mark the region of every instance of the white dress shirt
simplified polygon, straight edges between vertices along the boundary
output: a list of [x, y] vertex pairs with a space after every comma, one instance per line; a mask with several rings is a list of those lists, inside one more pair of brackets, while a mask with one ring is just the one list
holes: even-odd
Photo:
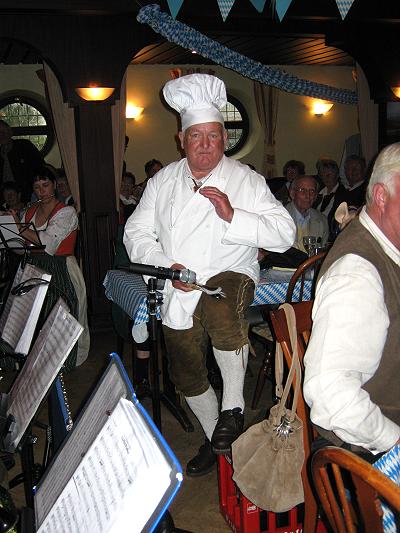
[[[248, 166], [223, 156], [222, 160], [203, 182], [208, 186], [213, 186], [226, 193], [234, 210], [233, 220], [229, 223], [219, 218], [211, 202], [193, 189], [193, 181], [185, 159], [163, 168], [150, 180], [138, 206], [125, 225], [124, 243], [131, 261], [168, 267], [177, 262], [197, 273], [197, 282], [203, 283], [216, 274], [228, 270], [248, 275], [257, 284], [259, 276], [258, 247], [278, 252], [284, 252], [293, 244], [296, 230], [293, 220], [281, 203], [274, 198], [262, 176], [250, 170]], [[167, 281], [164, 293], [164, 303], [161, 310], [163, 323], [174, 329], [188, 329], [192, 327], [192, 316], [201, 295], [200, 291], [185, 292], [172, 288], [171, 283]]]
[[[333, 431], [343, 441], [366, 448], [374, 454], [385, 451], [392, 447], [400, 437], [400, 427], [385, 416], [362, 387], [375, 373], [380, 363], [389, 324], [389, 318], [384, 299], [382, 282], [377, 270], [370, 262], [355, 254], [346, 254], [332, 265], [318, 283], [313, 311], [313, 330], [305, 358], [304, 396], [311, 409], [311, 420], [320, 427]], [[367, 214], [364, 206], [360, 216], [360, 222], [374, 237], [388, 256], [399, 265], [400, 252], [385, 236]]]

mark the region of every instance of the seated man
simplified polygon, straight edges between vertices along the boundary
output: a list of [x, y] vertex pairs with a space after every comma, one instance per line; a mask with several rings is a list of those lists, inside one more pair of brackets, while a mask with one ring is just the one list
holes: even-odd
[[[389, 450], [392, 463], [391, 469], [399, 478], [400, 466], [400, 397], [398, 391], [399, 386], [400, 316], [400, 142], [384, 148], [376, 160], [367, 190], [366, 205], [361, 212], [338, 236], [321, 268], [313, 310], [313, 328], [305, 359], [304, 397], [311, 408], [311, 419], [321, 435], [329, 442], [363, 454], [364, 458], [373, 463]], [[383, 456], [375, 466], [385, 461]]]
[[[166, 282], [161, 310], [164, 337], [168, 353], [170, 377], [200, 422], [207, 440], [187, 466], [187, 474], [193, 476], [203, 475], [212, 469], [216, 461], [215, 453], [229, 453], [231, 444], [242, 432], [244, 420], [243, 386], [248, 356], [248, 324], [243, 314], [254, 298], [254, 289], [259, 277], [258, 248], [284, 251], [293, 243], [295, 232], [294, 223], [285, 209], [272, 195], [263, 177], [237, 161], [224, 155], [227, 138], [223, 116], [220, 111], [226, 104], [226, 88], [222, 81], [212, 75], [194, 74], [168, 81], [163, 91], [167, 103], [180, 113], [182, 127], [179, 138], [186, 157], [162, 169], [149, 181], [138, 206], [126, 224], [124, 242], [131, 261], [177, 269], [188, 268], [197, 273], [198, 283], [222, 288], [227, 297], [217, 300], [181, 281]], [[222, 376], [223, 388], [221, 412], [216, 394], [207, 377], [206, 357], [209, 338]]]
[[64, 170], [62, 168], [57, 170], [56, 180], [57, 188], [57, 196], [65, 205], [70, 206], [75, 206], [73, 197], [70, 188], [67, 177]]
[[334, 218], [334, 214], [337, 208], [342, 201], [346, 201], [346, 190], [339, 179], [339, 168], [335, 160], [322, 158], [317, 161], [318, 175], [322, 180], [324, 186], [320, 191], [314, 203], [313, 207], [319, 211], [327, 217], [330, 233], [329, 239], [332, 243], [335, 238], [338, 231], [337, 225]]
[[348, 205], [357, 208], [362, 206], [365, 202], [365, 197], [367, 185], [366, 174], [366, 163], [364, 158], [356, 155], [351, 155], [346, 159], [344, 168], [347, 181], [349, 185], [345, 197]]
[[[285, 163], [283, 168], [283, 172], [285, 183], [275, 192], [271, 190], [276, 198], [280, 201], [286, 206], [291, 200], [290, 195], [290, 189], [291, 185], [295, 179], [301, 176], [305, 176], [305, 167], [303, 161], [290, 160]], [[274, 180], [268, 180], [268, 185], [271, 186]]]
[[317, 195], [317, 182], [315, 178], [311, 176], [302, 176], [296, 178], [292, 183], [289, 192], [292, 201], [286, 207], [286, 208], [296, 224], [296, 239], [294, 245], [295, 248], [306, 252], [303, 242], [303, 237], [310, 236], [315, 236], [320, 247], [326, 245], [329, 233], [327, 217], [311, 207], [314, 202]]

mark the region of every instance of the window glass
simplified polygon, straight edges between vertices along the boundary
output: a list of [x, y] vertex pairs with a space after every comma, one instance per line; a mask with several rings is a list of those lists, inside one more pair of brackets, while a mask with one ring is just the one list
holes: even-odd
[[244, 107], [238, 99], [228, 94], [227, 96], [228, 102], [225, 107], [221, 111], [225, 120], [225, 125], [228, 135], [228, 147], [225, 151], [225, 154], [230, 156], [238, 152], [243, 146], [248, 138], [249, 128], [248, 116]]
[[47, 110], [40, 103], [29, 97], [19, 96], [13, 96], [4, 99], [0, 99], [0, 118], [6, 122], [12, 127], [13, 133], [13, 138], [26, 139], [30, 140], [41, 152], [43, 156], [47, 155], [54, 143], [54, 137], [49, 114]]

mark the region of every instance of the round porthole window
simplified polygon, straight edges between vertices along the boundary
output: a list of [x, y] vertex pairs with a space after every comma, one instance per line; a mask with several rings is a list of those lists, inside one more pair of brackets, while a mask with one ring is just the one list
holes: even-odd
[[228, 94], [227, 99], [228, 101], [226, 105], [221, 111], [224, 117], [226, 130], [228, 135], [228, 146], [225, 151], [225, 155], [230, 156], [238, 152], [244, 145], [248, 137], [249, 129], [249, 122], [247, 113], [244, 107], [238, 99]]
[[27, 139], [33, 143], [41, 153], [43, 157], [47, 155], [54, 143], [54, 134], [51, 124], [50, 115], [45, 107], [37, 101], [29, 97], [15, 95], [0, 99], [0, 118], [9, 124], [13, 131], [13, 138], [18, 139]]

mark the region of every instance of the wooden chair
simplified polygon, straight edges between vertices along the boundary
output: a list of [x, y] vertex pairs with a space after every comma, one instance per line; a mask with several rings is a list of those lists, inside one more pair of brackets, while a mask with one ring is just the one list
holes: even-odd
[[[319, 269], [327, 253], [325, 251], [309, 258], [298, 267], [291, 278], [289, 283], [286, 295], [285, 302], [290, 304], [293, 300], [293, 295], [296, 284], [300, 281], [300, 289], [298, 301], [303, 301], [304, 291], [304, 286], [308, 275], [313, 268], [312, 285], [312, 298]], [[273, 350], [272, 343], [273, 339], [268, 339], [269, 342], [264, 341], [266, 348], [264, 359], [259, 371], [256, 385], [251, 405], [252, 409], [256, 409], [266, 380], [272, 373], [272, 368]], [[259, 310], [262, 314], [268, 314], [271, 309], [267, 306], [258, 306]], [[268, 326], [268, 322], [264, 321], [265, 326]], [[268, 331], [268, 328], [264, 326], [264, 330]], [[253, 328], [252, 332], [257, 333]]]
[[[312, 474], [316, 490], [326, 516], [333, 531], [337, 533], [354, 533], [364, 531], [370, 531], [376, 533], [383, 532], [382, 519], [382, 509], [380, 503], [381, 498], [394, 511], [400, 512], [400, 488], [386, 476], [371, 465], [356, 455], [344, 449], [333, 447], [326, 447], [317, 451], [312, 458]], [[347, 476], [343, 481], [342, 469]]]
[[[299, 396], [297, 408], [297, 413], [303, 423], [303, 431], [305, 459], [302, 471], [302, 478], [305, 498], [304, 525], [303, 530], [308, 533], [312, 533], [315, 531], [317, 522], [317, 504], [310, 481], [309, 459], [311, 454], [311, 444], [315, 437], [310, 420], [308, 407], [301, 392]], [[299, 358], [303, 369], [303, 358], [309, 340], [312, 324], [311, 314], [313, 301], [308, 301], [292, 304], [296, 317], [296, 322], [298, 349]], [[288, 368], [291, 364], [292, 356], [292, 351], [285, 313], [281, 308], [270, 312], [271, 322], [276, 339], [281, 345]]]
[[300, 279], [300, 290], [299, 297], [297, 301], [303, 301], [304, 287], [305, 282], [307, 278], [307, 274], [310, 274], [312, 270], [312, 286], [314, 290], [317, 275], [321, 264], [325, 257], [328, 252], [324, 251], [316, 255], [309, 258], [302, 263], [298, 267], [291, 278], [289, 283], [285, 301], [287, 303], [291, 303], [293, 300], [293, 294], [296, 284]]

